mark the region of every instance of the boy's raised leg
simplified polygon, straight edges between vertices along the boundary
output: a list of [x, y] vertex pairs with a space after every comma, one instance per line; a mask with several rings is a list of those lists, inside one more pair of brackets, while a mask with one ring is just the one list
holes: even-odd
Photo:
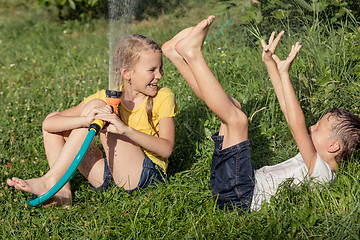
[[208, 18], [202, 21], [192, 29], [192, 31], [184, 38], [177, 43], [175, 47], [177, 52], [182, 56], [190, 68], [195, 78], [203, 99], [202, 99], [213, 112], [221, 119], [224, 136], [223, 148], [226, 148], [248, 139], [248, 121], [246, 115], [234, 103], [228, 96], [218, 81], [209, 68], [202, 53], [202, 46], [210, 26], [215, 18], [214, 16], [209, 16]]
[[193, 91], [200, 100], [203, 100], [203, 98], [197, 84], [193, 74], [190, 68], [182, 56], [181, 57], [177, 51], [176, 51], [175, 47], [178, 42], [179, 41], [184, 38], [192, 31], [193, 27], [189, 27], [189, 28], [184, 29], [177, 34], [171, 39], [165, 43], [163, 44], [162, 49], [163, 52], [166, 57], [172, 62], [183, 77]]

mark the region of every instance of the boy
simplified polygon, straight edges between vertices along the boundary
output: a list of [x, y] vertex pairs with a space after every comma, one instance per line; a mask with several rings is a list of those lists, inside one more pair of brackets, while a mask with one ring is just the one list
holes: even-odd
[[[286, 60], [282, 61], [274, 54], [277, 45], [284, 32], [281, 32], [274, 40], [275, 32], [271, 35], [268, 46], [262, 39], [263, 52], [262, 57], [267, 69], [281, 108], [289, 125], [300, 152], [298, 155], [282, 163], [272, 166], [267, 166], [255, 171], [252, 166], [250, 155], [250, 143], [248, 137], [248, 118], [241, 110], [241, 105], [234, 99], [227, 95], [207, 65], [202, 52], [202, 45], [208, 30], [215, 17], [211, 15], [193, 28], [184, 29], [162, 47], [163, 53], [172, 61], [194, 92], [221, 120], [220, 130], [212, 136], [215, 143], [215, 147], [212, 160], [210, 183], [214, 195], [221, 210], [225, 205], [229, 210], [235, 206], [244, 211], [256, 210], [260, 208], [262, 201], [267, 200], [276, 193], [278, 186], [288, 178], [293, 178], [295, 185], [310, 176], [320, 183], [333, 181], [338, 164], [337, 159], [348, 155], [358, 147], [360, 136], [360, 119], [346, 110], [335, 110], [328, 113], [316, 124], [310, 128], [310, 137], [307, 131], [304, 116], [290, 81], [289, 74], [290, 67], [292, 62], [301, 48], [298, 42], [293, 46], [290, 53]], [[352, 132], [350, 142], [343, 137]], [[337, 130], [340, 125], [343, 130]]]

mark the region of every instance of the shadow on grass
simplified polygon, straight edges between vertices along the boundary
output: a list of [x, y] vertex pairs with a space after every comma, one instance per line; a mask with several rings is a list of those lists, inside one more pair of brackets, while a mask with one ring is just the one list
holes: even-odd
[[264, 166], [272, 165], [271, 164], [269, 160], [276, 155], [270, 149], [269, 139], [264, 135], [262, 134], [260, 129], [259, 126], [260, 123], [256, 121], [252, 121], [249, 125], [249, 134], [250, 144], [251, 156], [252, 162], [254, 169], [258, 169]]
[[175, 145], [173, 153], [169, 160], [168, 174], [172, 175], [190, 168], [195, 161], [196, 163], [196, 156], [197, 150], [199, 143], [206, 140], [205, 129], [204, 124], [210, 112], [205, 105], [199, 102], [196, 102], [191, 105], [187, 105], [185, 108], [180, 110], [178, 115], [175, 118], [175, 128], [176, 130]]
[[[200, 150], [200, 152], [206, 152], [210, 158], [213, 151], [213, 143], [210, 136], [218, 130], [220, 126], [220, 120], [213, 121], [218, 118], [202, 103], [196, 103], [181, 110], [175, 119], [176, 133], [175, 147], [173, 154], [169, 160], [169, 164], [168, 171], [169, 175], [189, 169], [198, 159], [199, 146], [203, 145], [210, 148], [207, 150]], [[263, 134], [261, 132], [260, 126], [261, 122], [255, 118], [249, 125], [249, 138], [251, 142], [251, 155], [254, 168], [257, 169], [265, 165], [269, 165], [269, 160], [275, 155], [270, 149], [270, 140]], [[210, 144], [200, 144], [208, 140]], [[245, 104], [242, 108], [246, 110], [247, 106]]]
[[[262, 167], [267, 165], [271, 165], [270, 160], [275, 154], [270, 149], [270, 141], [268, 136], [262, 132], [261, 128], [263, 127], [264, 123], [264, 115], [267, 114], [263, 112], [259, 112], [259, 114], [251, 117], [248, 123], [248, 137], [250, 140], [250, 149], [252, 162], [254, 169], [258, 169]], [[268, 106], [267, 100], [264, 98], [260, 100], [258, 98], [257, 100], [253, 99], [249, 101], [245, 104], [242, 104], [243, 111], [247, 114], [248, 118], [250, 118], [251, 112], [254, 112], [255, 106]]]

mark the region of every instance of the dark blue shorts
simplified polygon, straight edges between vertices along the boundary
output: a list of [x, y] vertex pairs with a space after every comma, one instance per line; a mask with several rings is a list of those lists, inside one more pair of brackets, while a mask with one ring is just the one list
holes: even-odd
[[226, 207], [231, 210], [236, 206], [241, 211], [249, 212], [254, 190], [255, 183], [254, 170], [251, 162], [250, 151], [250, 141], [247, 140], [225, 149], [222, 149], [223, 140], [223, 136], [219, 136], [217, 131], [212, 137], [214, 144], [214, 151], [212, 159], [211, 169], [210, 184], [213, 196], [220, 209]]
[[[158, 182], [166, 182], [168, 181], [160, 166], [156, 164], [155, 164], [144, 154], [145, 157], [143, 163], [143, 167], [139, 182], [137, 187], [133, 189], [129, 190], [123, 190], [131, 194], [136, 190], [145, 188], [149, 185], [153, 185], [157, 183]], [[105, 164], [104, 169], [103, 184], [96, 188], [92, 187], [97, 190], [104, 190], [112, 183], [116, 184], [115, 183], [112, 175], [106, 158], [104, 158]]]

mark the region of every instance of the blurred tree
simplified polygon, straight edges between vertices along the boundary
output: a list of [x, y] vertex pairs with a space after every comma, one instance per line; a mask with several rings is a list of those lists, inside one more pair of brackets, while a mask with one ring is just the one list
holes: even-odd
[[120, 15], [128, 12], [128, 8], [132, 7], [133, 15], [135, 20], [142, 20], [151, 17], [156, 17], [161, 14], [167, 13], [173, 10], [180, 2], [180, 0], [38, 0], [38, 3], [46, 7], [56, 7], [59, 20], [73, 20], [78, 19], [85, 20], [93, 18], [110, 17], [118, 17], [114, 15], [110, 16], [110, 6], [115, 6], [115, 13]]

